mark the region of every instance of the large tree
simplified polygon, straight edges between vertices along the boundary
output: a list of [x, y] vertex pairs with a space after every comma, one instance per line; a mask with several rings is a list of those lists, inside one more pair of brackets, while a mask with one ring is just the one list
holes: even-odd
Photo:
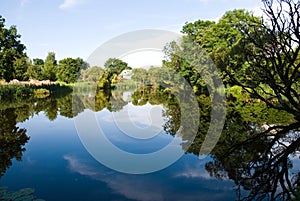
[[78, 76], [80, 69], [85, 69], [87, 66], [86, 62], [85, 62], [80, 58], [72, 59], [74, 58], [66, 58], [59, 61], [59, 66], [57, 72], [57, 76], [58, 80], [63, 81], [69, 83], [74, 83], [76, 80]]
[[28, 80], [28, 78], [27, 71], [30, 65], [31, 65], [30, 63], [30, 59], [28, 57], [24, 56], [25, 57], [18, 58], [17, 57], [15, 61], [14, 62], [14, 73], [13, 77], [19, 80]]
[[42, 75], [42, 79], [47, 80], [56, 81], [57, 63], [57, 62], [55, 58], [55, 53], [53, 52], [49, 52], [46, 58], [43, 66], [41, 70]]
[[105, 71], [101, 68], [97, 66], [94, 66], [85, 70], [82, 70], [81, 73], [82, 78], [84, 81], [95, 82], [99, 81], [99, 80], [102, 76], [104, 72]]
[[129, 68], [127, 63], [119, 59], [115, 58], [109, 58], [105, 63], [104, 65], [105, 69], [105, 71], [110, 73], [113, 74], [119, 74], [125, 69]]
[[245, 10], [235, 10], [231, 11], [228, 11], [222, 16], [218, 22], [199, 20], [184, 25], [182, 29], [184, 36], [179, 47], [175, 42], [169, 44], [165, 51], [171, 56], [170, 62], [165, 62], [165, 65], [176, 69], [190, 84], [199, 88], [203, 87], [205, 85], [197, 70], [195, 72], [195, 65], [202, 70], [205, 68], [205, 63], [209, 61], [208, 57], [209, 55], [218, 69], [225, 85], [229, 85], [229, 78], [226, 72], [228, 71], [237, 73], [241, 73], [240, 67], [242, 67], [245, 62], [244, 56], [238, 52], [232, 56], [232, 50], [236, 47], [240, 40], [244, 38], [244, 34], [240, 30], [241, 23], [246, 25], [250, 24], [260, 24], [261, 19], [252, 15], [251, 13]]
[[240, 24], [240, 30], [245, 36], [231, 52], [243, 54], [246, 61], [244, 65], [244, 76], [239, 77], [229, 72], [232, 83], [241, 86], [253, 96], [262, 100], [269, 106], [280, 110], [284, 110], [294, 115], [295, 119], [300, 120], [300, 70], [300, 1], [294, 0], [278, 0], [273, 2], [273, 0], [263, 0], [264, 5], [265, 21], [259, 24], [249, 24], [251, 25]]
[[[265, 17], [256, 17], [250, 12], [243, 10], [227, 11], [217, 23], [201, 20], [191, 23], [187, 23], [183, 28], [182, 32], [184, 33], [183, 41], [180, 46], [171, 43], [166, 49], [170, 59], [163, 64], [174, 68], [194, 86], [200, 86], [203, 84], [202, 79], [197, 72], [193, 69], [193, 65], [203, 64], [201, 51], [205, 50], [212, 59], [219, 70], [224, 83], [228, 86], [238, 85], [250, 93], [252, 97], [260, 99], [270, 107], [286, 111], [294, 115], [295, 119], [300, 120], [300, 97], [299, 93], [300, 89], [300, 36], [299, 32], [300, 26], [300, 5], [299, 1], [293, 0], [263, 0]], [[189, 62], [183, 59], [182, 54], [189, 58]], [[198, 45], [189, 45], [190, 41]]]
[[135, 68], [132, 70], [133, 74], [132, 79], [135, 81], [139, 82], [143, 85], [147, 84], [146, 83], [146, 80], [148, 75], [147, 74], [147, 70], [143, 68]]
[[104, 63], [105, 69], [104, 67], [105, 72], [102, 76], [97, 85], [98, 87], [98, 89], [110, 89], [112, 84], [120, 73], [124, 70], [127, 69], [131, 69], [131, 67], [129, 67], [127, 63], [119, 59], [115, 58], [110, 58]]
[[0, 79], [4, 79], [8, 81], [14, 78], [15, 74], [14, 62], [18, 59], [20, 59], [26, 57], [26, 55], [24, 51], [26, 49], [19, 39], [22, 36], [17, 33], [17, 31], [16, 26], [12, 26], [8, 28], [5, 27], [5, 20], [0, 14]]
[[41, 74], [42, 69], [44, 65], [44, 63], [43, 59], [38, 58], [34, 58], [33, 61], [33, 63], [28, 66], [26, 74], [29, 79], [42, 80], [43, 78]]

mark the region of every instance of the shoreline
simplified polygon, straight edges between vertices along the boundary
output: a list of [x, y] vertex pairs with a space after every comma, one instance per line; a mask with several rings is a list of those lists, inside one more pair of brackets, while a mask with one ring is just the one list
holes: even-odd
[[30, 79], [29, 81], [20, 81], [16, 79], [14, 79], [9, 82], [4, 81], [0, 81], [0, 85], [24, 85], [35, 86], [50, 85], [54, 85], [58, 84], [58, 83], [48, 80], [40, 80], [42, 81]]

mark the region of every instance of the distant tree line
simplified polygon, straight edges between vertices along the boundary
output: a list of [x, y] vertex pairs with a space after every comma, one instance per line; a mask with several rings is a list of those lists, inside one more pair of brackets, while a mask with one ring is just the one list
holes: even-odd
[[56, 61], [54, 52], [49, 52], [45, 60], [39, 59], [40, 58], [35, 58], [31, 63], [29, 60], [26, 72], [24, 72], [25, 77], [23, 78], [28, 79], [43, 80], [60, 81], [68, 83], [73, 83], [77, 80], [79, 71], [82, 70], [86, 70], [89, 66], [83, 59], [79, 58], [73, 59], [75, 58], [67, 58], [63, 59], [58, 62]]
[[2, 79], [8, 82], [11, 80], [16, 79], [21, 81], [25, 81], [30, 79], [39, 80], [43, 80], [60, 81], [68, 83], [72, 83], [76, 81], [78, 77], [78, 73], [81, 71], [84, 75], [86, 80], [94, 79], [96, 78], [89, 77], [91, 70], [84, 72], [89, 66], [83, 59], [79, 58], [65, 58], [59, 61], [56, 60], [55, 52], [49, 52], [45, 60], [40, 58], [35, 58], [31, 60], [27, 55], [25, 51], [26, 48], [24, 44], [21, 43], [20, 39], [21, 35], [17, 33], [16, 26], [5, 27], [5, 20], [0, 14], [0, 80]]
[[[300, 5], [299, 1], [289, 0], [263, 0], [265, 19], [245, 10], [235, 10], [226, 12], [217, 22], [200, 20], [193, 22], [187, 22], [182, 29], [183, 36], [180, 44], [172, 42], [165, 47], [166, 59], [163, 63], [162, 73], [153, 69], [147, 73], [142, 70], [134, 70], [134, 79], [138, 79], [143, 83], [148, 82], [152, 84], [156, 82], [168, 85], [177, 78], [164, 73], [165, 69], [173, 70], [183, 77], [193, 88], [197, 95], [207, 92], [206, 88], [209, 84], [204, 81], [194, 66], [199, 66], [204, 73], [210, 70], [207, 65], [211, 59], [219, 71], [211, 75], [221, 77], [226, 87], [239, 86], [253, 97], [259, 99], [270, 107], [288, 112], [294, 115], [295, 119], [300, 120], [300, 40], [299, 27]], [[42, 80], [61, 81], [69, 83], [75, 82], [77, 78], [87, 81], [98, 81], [97, 85], [99, 89], [108, 89], [118, 81], [118, 76], [125, 68], [130, 68], [127, 63], [115, 58], [107, 59], [103, 69], [95, 67], [88, 70], [88, 64], [80, 58], [66, 58], [57, 62], [53, 52], [49, 52], [45, 60], [37, 58], [30, 60], [25, 53], [25, 47], [21, 42], [15, 26], [6, 28], [4, 18], [0, 16], [0, 78], [9, 81], [13, 79], [24, 80], [33, 79]], [[77, 77], [80, 71], [82, 77]], [[208, 57], [203, 54], [204, 50]], [[170, 80], [166, 80], [169, 75]]]
[[132, 69], [127, 63], [119, 59], [115, 58], [110, 58], [105, 62], [104, 67], [104, 71], [101, 77], [98, 81], [97, 86], [98, 89], [102, 90], [102, 89], [106, 90], [110, 90], [120, 79], [120, 77], [119, 76], [122, 71], [128, 69]]

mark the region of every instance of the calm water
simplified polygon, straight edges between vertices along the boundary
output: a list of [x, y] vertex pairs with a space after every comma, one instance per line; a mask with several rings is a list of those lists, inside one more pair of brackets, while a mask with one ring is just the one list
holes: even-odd
[[[160, 92], [151, 92], [142, 94], [131, 91], [125, 92], [112, 92], [112, 94], [97, 94], [96, 101], [87, 95], [76, 99], [71, 95], [55, 98], [49, 98], [42, 100], [19, 101], [15, 103], [3, 103], [1, 107], [1, 124], [3, 136], [12, 136], [22, 128], [26, 129], [26, 135], [31, 138], [22, 145], [22, 139], [9, 141], [16, 144], [17, 148], [12, 148], [11, 144], [2, 145], [2, 152], [10, 154], [2, 154], [1, 173], [0, 186], [6, 186], [12, 191], [24, 188], [35, 188], [35, 197], [47, 200], [85, 200], [94, 201], [98, 200], [115, 201], [157, 201], [168, 200], [172, 201], [221, 200], [236, 200], [247, 196], [260, 185], [267, 185], [252, 177], [254, 172], [258, 172], [254, 164], [268, 162], [269, 158], [257, 157], [263, 155], [264, 149], [271, 141], [270, 137], [260, 139], [260, 146], [254, 141], [229, 152], [226, 157], [222, 155], [233, 145], [243, 141], [246, 133], [258, 129], [257, 124], [252, 121], [248, 113], [241, 115], [238, 110], [238, 105], [228, 111], [230, 121], [226, 123], [227, 127], [223, 133], [218, 144], [211, 154], [201, 160], [197, 155], [202, 141], [201, 134], [206, 132], [207, 128], [205, 123], [207, 111], [201, 109], [202, 114], [198, 134], [193, 145], [185, 149], [186, 139], [184, 135], [178, 136], [172, 132], [176, 127], [177, 118], [175, 114], [178, 109], [170, 97]], [[76, 131], [75, 119], [81, 116], [91, 112], [108, 139], [121, 150], [136, 154], [144, 154], [156, 152], [167, 146], [175, 139], [174, 151], [186, 152], [181, 158], [167, 168], [148, 174], [126, 174], [110, 169], [96, 160], [85, 146], [83, 136]], [[299, 173], [300, 165], [296, 148], [289, 156], [287, 163], [292, 164], [287, 170], [288, 177], [292, 180]], [[283, 121], [274, 111], [270, 111], [271, 119], [265, 111], [261, 111], [262, 115], [260, 122], [268, 120], [278, 124]], [[94, 133], [90, 138], [99, 144], [99, 151], [106, 151]], [[286, 135], [283, 139], [287, 138], [297, 140], [297, 131]], [[273, 178], [277, 173], [261, 171], [263, 175]], [[148, 139], [137, 139], [133, 137], [139, 135], [139, 129], [143, 131], [139, 137]], [[284, 124], [290, 123], [290, 119], [286, 115]], [[267, 195], [270, 191], [266, 189], [262, 194]], [[122, 158], [117, 158], [120, 164], [122, 167]], [[74, 110], [74, 101], [78, 101], [77, 105]], [[278, 183], [278, 192], [282, 189]], [[88, 121], [86, 129], [90, 129]], [[285, 164], [282, 160], [281, 167]], [[128, 133], [133, 127], [132, 133]], [[20, 147], [26, 148], [21, 151]], [[265, 200], [269, 199], [268, 195]]]

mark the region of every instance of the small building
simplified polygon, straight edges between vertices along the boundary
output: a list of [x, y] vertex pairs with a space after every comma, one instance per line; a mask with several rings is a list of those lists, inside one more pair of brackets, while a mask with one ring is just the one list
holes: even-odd
[[124, 79], [131, 79], [133, 74], [132, 71], [133, 70], [123, 70], [120, 75], [121, 78]]

